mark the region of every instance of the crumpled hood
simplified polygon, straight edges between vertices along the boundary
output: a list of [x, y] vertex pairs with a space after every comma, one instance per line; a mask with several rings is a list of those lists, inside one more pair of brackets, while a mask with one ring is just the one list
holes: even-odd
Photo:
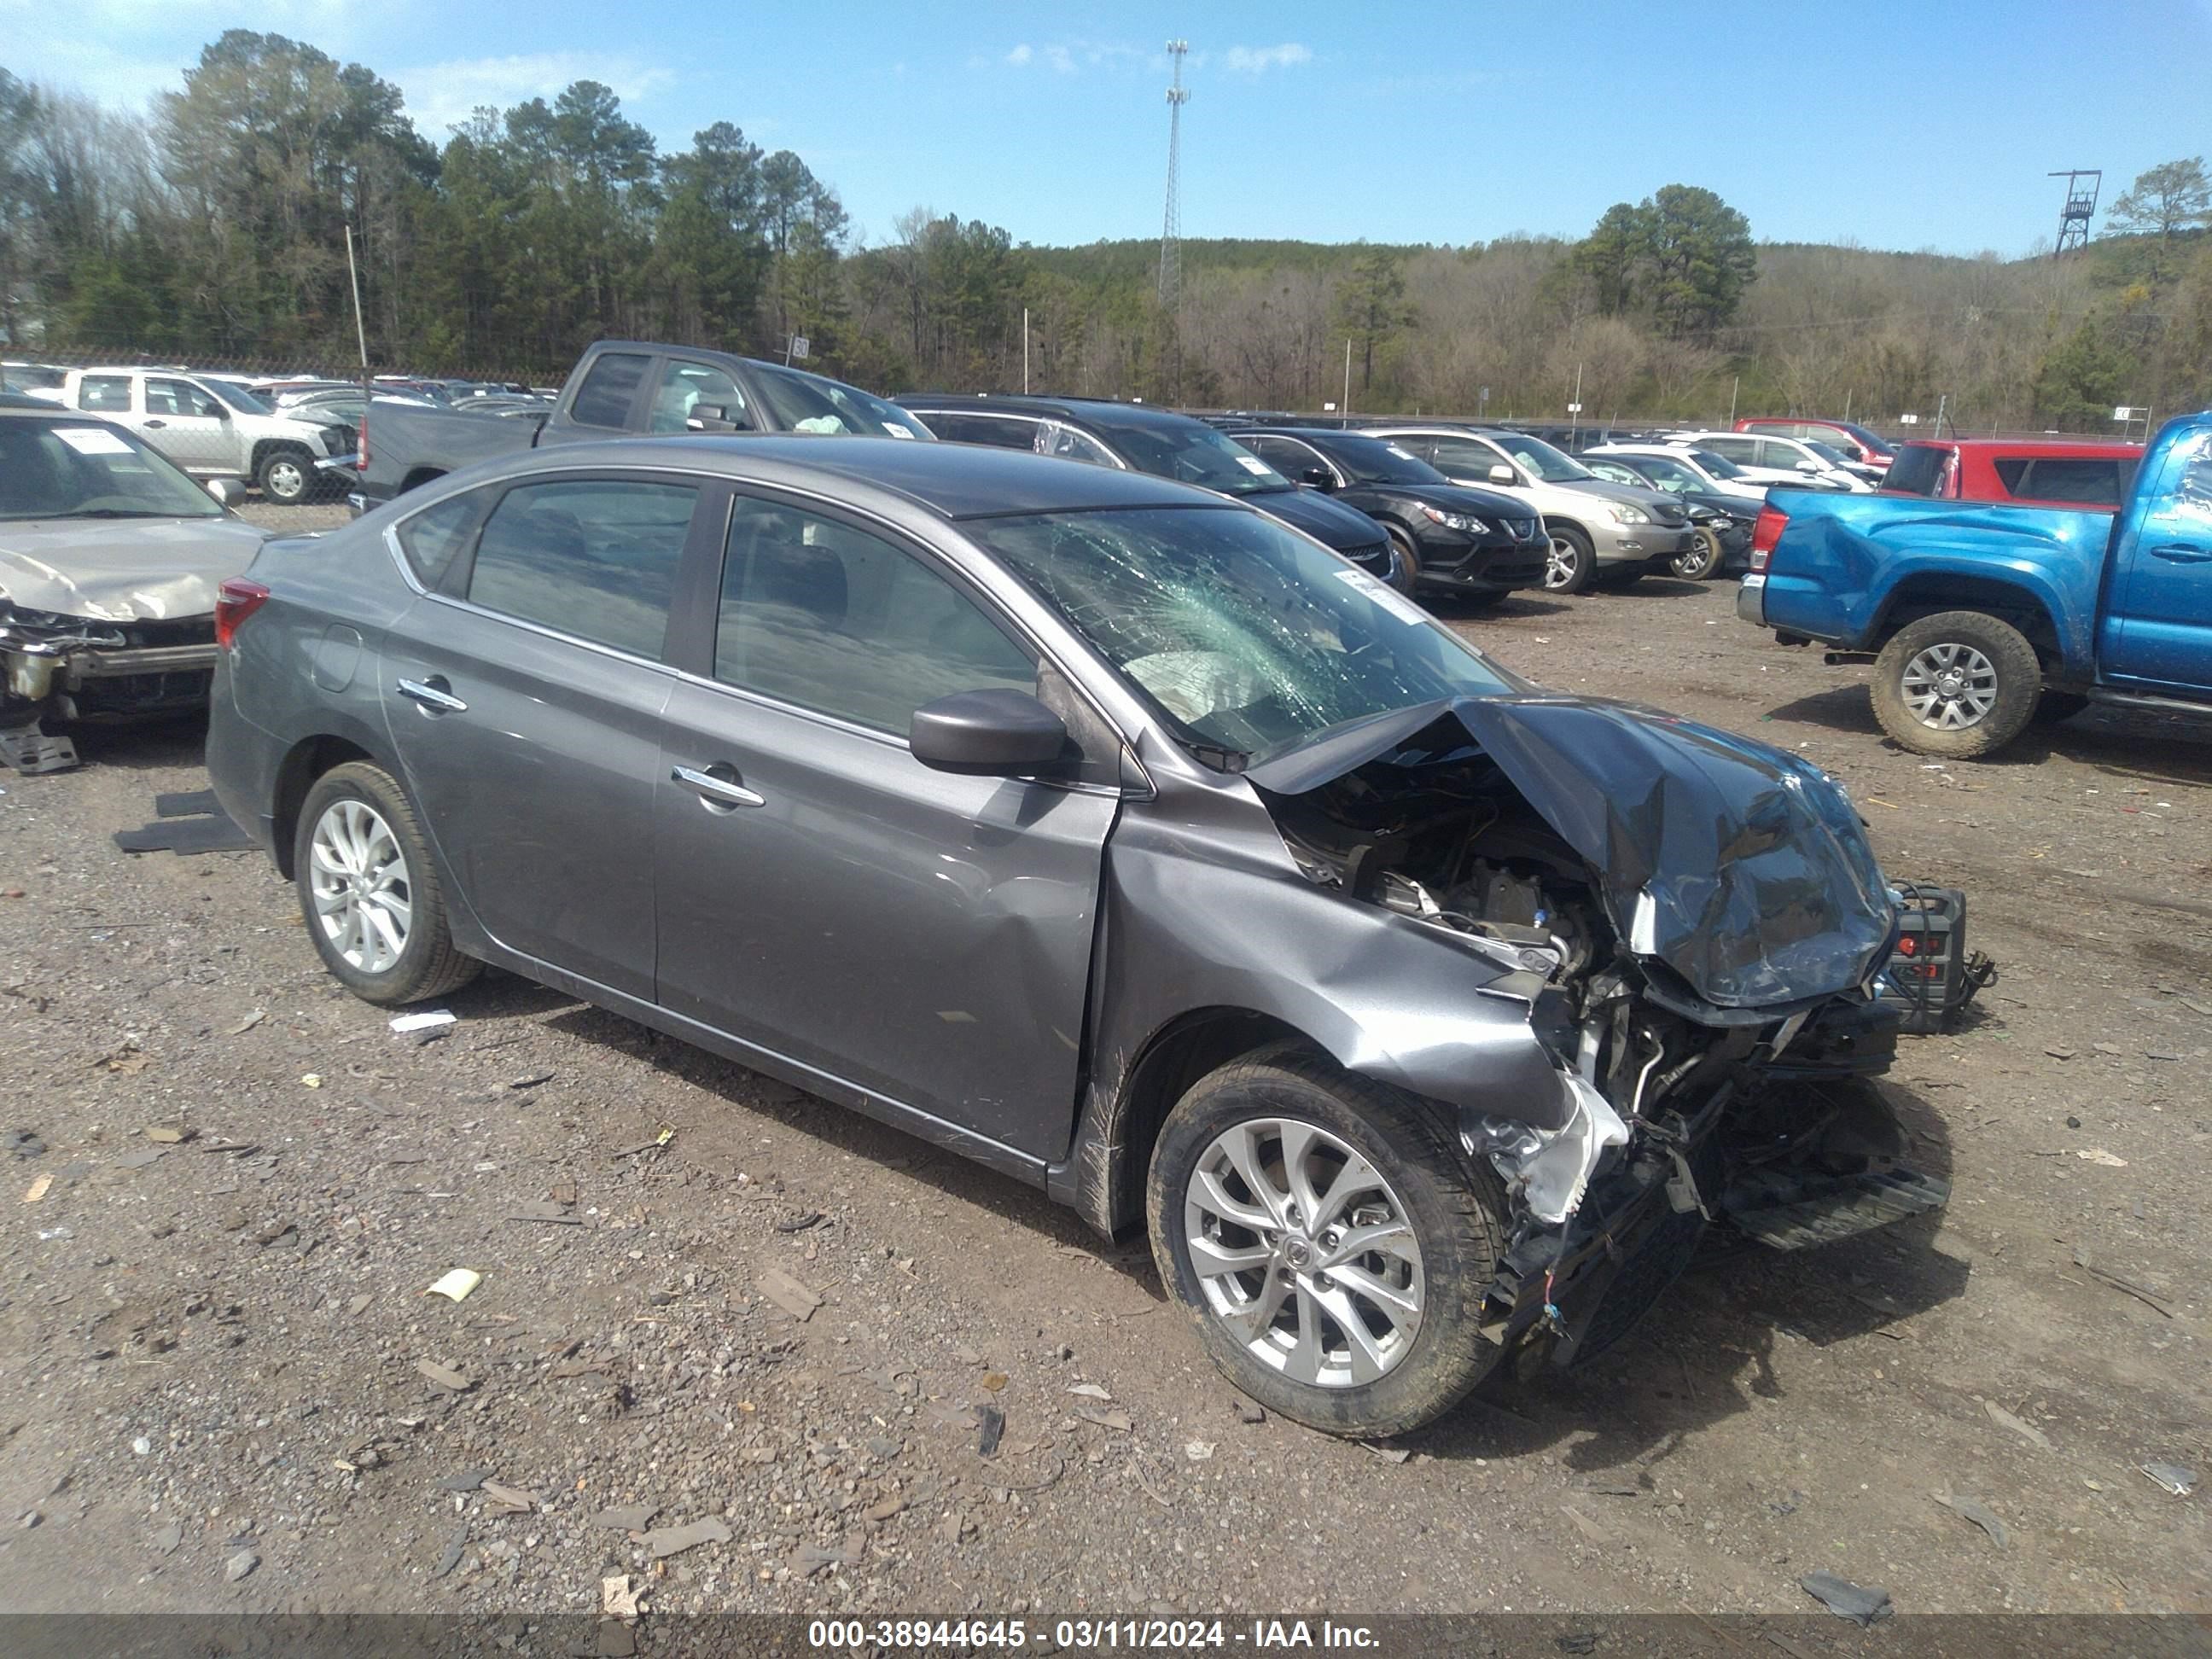
[[1762, 743], [1643, 707], [1592, 698], [1540, 696], [1452, 699], [1400, 711], [1249, 770], [1248, 781], [1279, 793], [1303, 793], [1389, 751], [1447, 715], [1454, 718], [1560, 836], [1602, 875], [1602, 896], [1614, 927], [1637, 954], [1663, 961], [1706, 1001], [1729, 1007], [1761, 1007], [1833, 994], [1861, 985], [1885, 957], [1893, 926], [1893, 905], [1862, 824], [1840, 787], [1808, 763]]
[[221, 581], [244, 572], [271, 532], [237, 520], [52, 520], [0, 522], [0, 596], [20, 608], [108, 622], [180, 618], [212, 615]]

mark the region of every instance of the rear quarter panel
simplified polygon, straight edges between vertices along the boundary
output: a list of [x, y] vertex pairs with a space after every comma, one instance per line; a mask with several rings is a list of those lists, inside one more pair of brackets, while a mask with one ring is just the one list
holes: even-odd
[[1766, 625], [1852, 648], [1871, 648], [1899, 586], [1922, 578], [1999, 581], [2042, 605], [2055, 625], [2066, 667], [2086, 676], [2093, 661], [2094, 620], [2113, 520], [2110, 512], [1985, 504], [1907, 497], [1776, 490], [1770, 500], [1789, 517], [1769, 563], [1764, 604]]

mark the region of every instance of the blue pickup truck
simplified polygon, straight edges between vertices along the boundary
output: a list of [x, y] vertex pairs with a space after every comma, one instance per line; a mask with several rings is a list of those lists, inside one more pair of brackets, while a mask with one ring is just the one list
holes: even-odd
[[1829, 662], [1873, 659], [1872, 708], [1885, 732], [1908, 750], [1951, 759], [1980, 759], [1998, 751], [2032, 722], [2063, 720], [2094, 703], [2212, 715], [2212, 410], [2169, 421], [2147, 448], [2131, 496], [2118, 511], [2001, 506], [1901, 496], [1773, 490], [1754, 527], [1751, 568], [1738, 593], [1738, 615], [1789, 644], [1826, 643]]

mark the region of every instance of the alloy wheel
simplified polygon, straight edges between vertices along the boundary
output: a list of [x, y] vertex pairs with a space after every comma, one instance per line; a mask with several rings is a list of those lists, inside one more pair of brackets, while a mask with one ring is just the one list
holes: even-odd
[[1562, 538], [1553, 537], [1548, 544], [1544, 586], [1548, 589], [1557, 590], [1565, 588], [1572, 583], [1577, 572], [1579, 562], [1579, 550]]
[[1939, 731], [1963, 730], [1978, 725], [1988, 716], [1998, 699], [1998, 672], [1990, 659], [1973, 647], [1955, 641], [1931, 645], [1914, 655], [1905, 665], [1899, 684], [1900, 698], [1911, 714], [1924, 725]]
[[1374, 1382], [1405, 1361], [1424, 1319], [1425, 1280], [1420, 1248], [1405, 1204], [1372, 1164], [1346, 1142], [1310, 1122], [1264, 1117], [1237, 1123], [1215, 1138], [1195, 1163], [1184, 1194], [1184, 1237], [1195, 1277], [1209, 1310], [1254, 1357], [1291, 1380], [1323, 1388], [1350, 1388]]
[[316, 822], [310, 845], [310, 884], [315, 919], [333, 950], [349, 964], [367, 975], [390, 971], [406, 948], [412, 921], [412, 889], [404, 856], [388, 823], [371, 805], [356, 798], [333, 801]]

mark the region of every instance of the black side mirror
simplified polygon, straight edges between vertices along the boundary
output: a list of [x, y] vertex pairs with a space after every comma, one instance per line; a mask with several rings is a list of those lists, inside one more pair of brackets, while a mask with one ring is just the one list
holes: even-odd
[[1325, 491], [1333, 490], [1335, 486], [1334, 476], [1328, 468], [1319, 466], [1307, 467], [1300, 473], [1298, 482]]
[[1053, 767], [1061, 760], [1068, 746], [1068, 731], [1060, 717], [1028, 693], [1001, 688], [955, 693], [915, 709], [910, 722], [909, 746], [915, 759], [935, 770], [969, 775], [1003, 776], [1031, 773]]

